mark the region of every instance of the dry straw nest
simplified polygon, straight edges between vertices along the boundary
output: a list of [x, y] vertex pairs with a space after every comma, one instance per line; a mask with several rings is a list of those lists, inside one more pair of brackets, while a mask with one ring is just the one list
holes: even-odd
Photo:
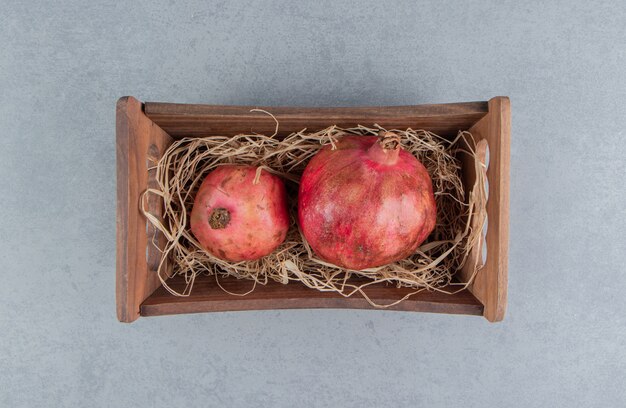
[[[416, 293], [422, 290], [438, 290], [450, 284], [456, 285], [460, 291], [470, 282], [452, 284], [452, 277], [465, 264], [471, 249], [482, 236], [481, 232], [485, 214], [484, 172], [479, 160], [475, 160], [476, 183], [470, 191], [465, 191], [461, 178], [461, 164], [458, 157], [464, 154], [476, 157], [473, 138], [468, 132], [459, 132], [456, 138], [449, 140], [424, 130], [390, 130], [400, 136], [403, 148], [411, 153], [423, 163], [432, 179], [437, 208], [437, 223], [434, 231], [422, 246], [410, 257], [386, 266], [359, 271], [353, 271], [335, 266], [317, 258], [298, 229], [296, 204], [299, 178], [310, 158], [324, 145], [333, 144], [345, 134], [376, 135], [384, 128], [377, 126], [372, 128], [362, 126], [346, 129], [333, 126], [317, 132], [307, 133], [306, 129], [283, 138], [258, 134], [193, 138], [184, 138], [173, 143], [155, 165], [157, 188], [150, 188], [142, 196], [141, 208], [149, 221], [165, 238], [165, 246], [161, 248], [162, 256], [158, 271], [163, 286], [176, 296], [188, 296], [192, 291], [195, 278], [201, 274], [215, 275], [218, 284], [221, 277], [230, 276], [254, 281], [253, 291], [257, 284], [266, 284], [270, 279], [287, 284], [302, 284], [321, 291], [335, 291], [346, 297], [359, 293], [375, 306], [384, 307], [392, 305], [377, 305], [367, 297], [366, 286], [384, 282], [389, 284], [414, 288]], [[204, 251], [189, 230], [188, 216], [192, 208], [195, 195], [203, 179], [212, 169], [225, 164], [242, 164], [259, 166], [260, 170], [277, 174], [285, 179], [290, 200], [291, 225], [285, 241], [271, 254], [259, 260], [234, 263], [223, 261]], [[183, 275], [187, 284], [182, 294], [167, 286], [167, 279], [175, 275]], [[148, 198], [156, 195], [162, 202], [162, 217], [147, 210]], [[369, 278], [366, 283], [354, 283], [349, 278], [354, 275]], [[406, 299], [408, 295], [392, 304]]]

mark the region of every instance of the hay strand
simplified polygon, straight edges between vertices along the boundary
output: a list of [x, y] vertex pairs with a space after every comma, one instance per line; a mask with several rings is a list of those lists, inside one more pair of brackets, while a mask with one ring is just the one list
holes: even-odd
[[[455, 139], [449, 140], [424, 130], [389, 130], [400, 136], [402, 146], [422, 162], [431, 176], [437, 205], [437, 221], [434, 231], [423, 245], [410, 257], [386, 266], [359, 271], [346, 270], [318, 259], [300, 232], [296, 223], [297, 183], [308, 161], [322, 146], [329, 144], [334, 148], [337, 140], [346, 134], [375, 135], [386, 130], [376, 124], [373, 128], [362, 126], [346, 129], [333, 126], [317, 132], [296, 131], [282, 140], [275, 137], [278, 132], [278, 120], [268, 112], [262, 111], [276, 120], [276, 130], [272, 136], [258, 135], [215, 136], [200, 138], [184, 138], [173, 143], [156, 164], [156, 180], [159, 187], [146, 190], [142, 195], [141, 208], [147, 219], [165, 238], [158, 274], [162, 284], [172, 295], [189, 297], [196, 277], [201, 274], [215, 275], [219, 288], [226, 291], [219, 282], [220, 277], [230, 276], [254, 281], [250, 292], [259, 284], [266, 284], [270, 279], [285, 284], [296, 281], [316, 290], [336, 292], [347, 297], [359, 292], [375, 307], [390, 307], [423, 290], [443, 291], [442, 287], [453, 284], [452, 278], [465, 264], [471, 249], [480, 238], [485, 215], [485, 173], [479, 160], [475, 160], [476, 183], [467, 195], [461, 179], [461, 164], [458, 157], [464, 154], [477, 157], [474, 140], [469, 132], [460, 132]], [[214, 168], [228, 164], [242, 164], [258, 166], [257, 179], [262, 169], [285, 178], [290, 199], [291, 224], [285, 241], [270, 255], [258, 260], [233, 263], [224, 261], [203, 250], [189, 230], [188, 219], [196, 193], [204, 177]], [[368, 286], [385, 282], [398, 286], [415, 288], [414, 292], [391, 304], [378, 305], [367, 296], [365, 290]], [[148, 196], [154, 196], [163, 202], [163, 217], [152, 213], [147, 208]], [[174, 275], [183, 276], [187, 285], [181, 293], [168, 286], [167, 280]], [[369, 282], [356, 284], [349, 279], [356, 275], [369, 278]], [[469, 281], [458, 285], [456, 292], [465, 288], [471, 281], [473, 274]], [[479, 270], [477, 263], [472, 270]]]

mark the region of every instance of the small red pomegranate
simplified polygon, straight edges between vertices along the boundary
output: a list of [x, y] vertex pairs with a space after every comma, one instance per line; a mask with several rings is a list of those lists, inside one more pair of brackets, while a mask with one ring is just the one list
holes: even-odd
[[436, 221], [436, 208], [431, 180], [424, 166], [412, 155], [401, 148], [399, 137], [392, 132], [381, 132], [381, 136], [345, 136], [338, 141], [334, 150], [328, 145], [323, 148], [311, 159], [302, 176], [299, 189], [298, 214], [301, 230], [312, 248], [320, 258], [336, 265], [353, 270], [359, 270], [388, 264], [413, 254], [434, 228]]
[[224, 165], [217, 168], [207, 175], [196, 196], [190, 217], [191, 231], [196, 238], [207, 251], [221, 259], [234, 262], [246, 260], [254, 260], [269, 254], [285, 240], [289, 225], [285, 186], [280, 178], [262, 170], [257, 184], [253, 183], [258, 167], [248, 166]]

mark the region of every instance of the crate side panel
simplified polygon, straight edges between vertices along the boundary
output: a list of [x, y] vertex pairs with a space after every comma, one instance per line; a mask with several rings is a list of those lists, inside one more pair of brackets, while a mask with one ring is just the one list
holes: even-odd
[[371, 126], [377, 124], [388, 129], [425, 129], [447, 137], [454, 136], [460, 130], [466, 130], [487, 113], [487, 102], [385, 107], [323, 108], [303, 108], [197, 105], [158, 103], [147, 102], [145, 106], [146, 115], [175, 138], [190, 136], [199, 137], [218, 135], [231, 135], [245, 133], [273, 134], [276, 129], [276, 123], [273, 118], [265, 113], [251, 110], [260, 109], [271, 112], [279, 123], [278, 136], [283, 136], [306, 128], [310, 131], [317, 131], [332, 125], [348, 128], [360, 125]]
[[485, 317], [493, 322], [502, 320], [506, 311], [508, 276], [508, 246], [509, 224], [510, 142], [510, 103], [507, 97], [497, 97], [490, 100], [488, 115], [469, 130], [478, 138], [487, 140], [490, 153], [489, 167], [487, 171], [487, 177], [489, 181], [489, 192], [487, 204], [488, 226], [486, 239], [487, 249], [487, 256], [486, 263], [476, 276], [471, 289], [474, 294], [485, 306]]
[[149, 239], [145, 216], [141, 214], [139, 204], [140, 196], [148, 186], [148, 166], [156, 152], [163, 152], [173, 140], [167, 134], [144, 115], [142, 103], [133, 97], [123, 97], [118, 102], [116, 112], [117, 200], [117, 249], [116, 272], [116, 299], [118, 320], [129, 323], [139, 317], [139, 306], [160, 284], [157, 275], [148, 268], [148, 261], [155, 256], [155, 249]]
[[[163, 288], [158, 289], [141, 305], [141, 315], [148, 316], [188, 313], [248, 310], [315, 308], [334, 308], [375, 309], [366, 299], [357, 294], [347, 298], [333, 292], [321, 292], [307, 287], [295, 281], [286, 285], [272, 281], [267, 284], [254, 286], [254, 282], [229, 278], [220, 278], [219, 287], [214, 277], [202, 276], [197, 278], [191, 295], [187, 297], [177, 297], [172, 295]], [[451, 294], [423, 291], [392, 307], [378, 310], [395, 310], [478, 315], [483, 315], [483, 305], [467, 290], [463, 290], [458, 293]], [[368, 297], [378, 304], [390, 304], [411, 293], [412, 289], [381, 284], [368, 287], [365, 291]], [[174, 277], [167, 283], [174, 289], [184, 290], [185, 282], [181, 277]], [[254, 291], [243, 297], [233, 296], [223, 291], [221, 287], [232, 293], [246, 293], [254, 287]], [[357, 284], [368, 281], [356, 279], [350, 282]], [[459, 287], [449, 286], [445, 290], [456, 291]]]

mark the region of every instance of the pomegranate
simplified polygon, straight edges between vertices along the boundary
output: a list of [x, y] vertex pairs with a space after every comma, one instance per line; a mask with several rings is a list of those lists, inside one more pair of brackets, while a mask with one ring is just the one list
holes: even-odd
[[344, 268], [359, 270], [384, 265], [405, 258], [413, 253], [433, 230], [436, 222], [436, 208], [431, 180], [425, 168], [413, 155], [401, 148], [399, 136], [390, 132], [381, 132], [380, 136], [345, 136], [338, 141], [334, 151], [329, 144], [321, 149], [309, 162], [301, 178], [298, 202], [298, 216], [302, 233], [316, 254], [324, 260]]
[[190, 217], [191, 231], [203, 247], [214, 256], [227, 261], [255, 260], [269, 254], [284, 241], [289, 227], [289, 218], [287, 208], [285, 186], [280, 178], [262, 170], [257, 184], [253, 183], [258, 167], [248, 166], [224, 165], [217, 168], [208, 174], [202, 183], [196, 196]]

